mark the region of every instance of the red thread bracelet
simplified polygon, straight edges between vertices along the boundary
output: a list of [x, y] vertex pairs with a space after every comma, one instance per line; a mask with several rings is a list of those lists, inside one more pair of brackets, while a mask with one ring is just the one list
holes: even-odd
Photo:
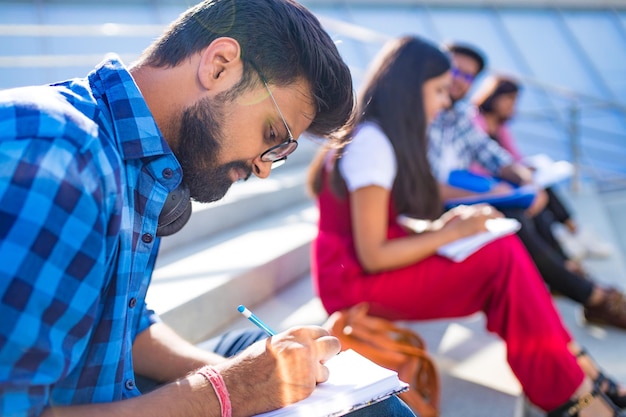
[[212, 386], [220, 403], [221, 413], [221, 417], [232, 417], [232, 407], [228, 391], [224, 381], [220, 373], [211, 366], [207, 365], [199, 369], [197, 373], [203, 376]]

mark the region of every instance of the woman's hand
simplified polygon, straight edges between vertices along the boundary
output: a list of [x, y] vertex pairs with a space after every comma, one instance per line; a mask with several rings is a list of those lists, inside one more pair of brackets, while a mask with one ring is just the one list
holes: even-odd
[[439, 220], [442, 230], [454, 231], [458, 238], [462, 238], [486, 231], [486, 220], [496, 218], [503, 218], [503, 214], [488, 204], [477, 204], [475, 205], [461, 205], [453, 208], [442, 215]]
[[217, 366], [223, 376], [231, 397], [234, 416], [257, 414], [280, 408], [308, 397], [319, 383], [328, 380], [329, 373], [324, 363], [339, 352], [340, 346], [338, 339], [329, 335], [328, 330], [315, 326], [304, 326], [291, 329], [254, 344], [240, 354]]

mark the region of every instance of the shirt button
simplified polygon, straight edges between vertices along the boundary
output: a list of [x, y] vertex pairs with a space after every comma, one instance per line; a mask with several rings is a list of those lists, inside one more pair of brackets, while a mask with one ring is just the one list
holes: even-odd
[[150, 233], [146, 233], [142, 235], [142, 241], [145, 243], [151, 243], [153, 241], [153, 237]]
[[137, 299], [133, 297], [129, 301], [129, 305], [128, 303], [129, 308], [133, 308], [135, 307], [137, 303]]
[[133, 390], [135, 388], [135, 384], [133, 380], [131, 379], [129, 379], [125, 381], [125, 385], [126, 389], [131, 390]]
[[171, 178], [173, 175], [173, 170], [170, 168], [165, 168], [162, 172], [163, 177], [167, 179]]

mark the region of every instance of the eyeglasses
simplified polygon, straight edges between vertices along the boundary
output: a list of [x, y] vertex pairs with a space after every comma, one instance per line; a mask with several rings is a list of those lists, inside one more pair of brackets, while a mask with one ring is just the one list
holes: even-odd
[[294, 152], [298, 146], [298, 142], [294, 138], [280, 109], [266, 81], [261, 77], [270, 97], [274, 104], [286, 129], [288, 138], [286, 141], [271, 147], [262, 153], [260, 156], [261, 161], [266, 162], [271, 162], [272, 164], [271, 169], [275, 169], [285, 163], [287, 156]]
[[463, 71], [455, 67], [451, 68], [451, 73], [453, 78], [460, 78], [466, 82], [471, 84], [474, 80], [476, 76], [473, 74], [466, 72]]

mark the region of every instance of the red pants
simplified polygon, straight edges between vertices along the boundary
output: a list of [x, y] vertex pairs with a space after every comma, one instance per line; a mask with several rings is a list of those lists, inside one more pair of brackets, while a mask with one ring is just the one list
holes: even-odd
[[[526, 251], [516, 236], [510, 236], [491, 243], [459, 264], [439, 256], [432, 256], [411, 266], [397, 270], [353, 277], [324, 274], [322, 265], [315, 276], [322, 301], [329, 312], [350, 306], [360, 301], [368, 301], [373, 314], [395, 320], [423, 320], [466, 316], [481, 310], [486, 316], [488, 330], [499, 335], [506, 342], [508, 362], [531, 402], [545, 410], [551, 410], [567, 401], [583, 381], [584, 374], [567, 347], [572, 338], [563, 325], [543, 281]], [[324, 291], [324, 279], [332, 280], [333, 291]]]

